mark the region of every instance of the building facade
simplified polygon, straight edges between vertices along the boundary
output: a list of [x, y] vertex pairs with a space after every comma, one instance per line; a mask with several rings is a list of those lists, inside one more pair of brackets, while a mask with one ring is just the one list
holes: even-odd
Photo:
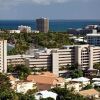
[[89, 34], [87, 34], [87, 43], [91, 45], [100, 46], [100, 33], [96, 33], [98, 32], [95, 30], [93, 30], [93, 33]]
[[[77, 65], [79, 69], [83, 69], [83, 70], [87, 68], [89, 69], [93, 69], [93, 64], [99, 62], [100, 62], [100, 48], [99, 46], [87, 45], [68, 45], [70, 46], [65, 46], [61, 49], [55, 48], [57, 49], [51, 49], [37, 50], [33, 55], [29, 56], [23, 56], [23, 58], [17, 58], [15, 59], [16, 56], [15, 55], [12, 57], [8, 56], [8, 64], [16, 64], [14, 65], [21, 63], [21, 64], [24, 63], [31, 68], [36, 68], [37, 70], [41, 69], [45, 69], [50, 71], [57, 75], [61, 74], [66, 72], [66, 69], [68, 66], [77, 64]], [[12, 60], [12, 62], [9, 61]]]
[[0, 72], [5, 73], [7, 72], [7, 40], [0, 40]]
[[11, 56], [7, 56], [7, 63], [8, 67], [10, 65], [16, 66], [14, 65], [23, 64], [25, 65], [25, 59], [27, 58], [31, 58], [35, 56], [27, 55], [9, 55]]
[[40, 32], [48, 33], [49, 29], [49, 20], [46, 18], [38, 18], [40, 19], [36, 19], [36, 23], [37, 25], [36, 26], [38, 31], [39, 29], [39, 33]]
[[18, 26], [18, 30], [23, 33], [25, 32], [26, 33], [31, 33], [32, 31], [31, 27], [27, 26], [20, 25], [22, 26]]

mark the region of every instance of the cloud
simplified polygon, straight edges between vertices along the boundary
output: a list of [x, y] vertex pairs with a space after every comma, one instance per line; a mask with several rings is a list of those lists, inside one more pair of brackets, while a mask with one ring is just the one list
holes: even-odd
[[28, 3], [39, 4], [45, 4], [58, 3], [63, 3], [67, 1], [71, 1], [69, 0], [0, 0], [0, 5], [3, 4], [9, 4], [7, 5], [11, 4], [15, 4], [13, 5], [18, 4], [28, 2]]
[[33, 3], [40, 4], [46, 4], [49, 5], [47, 4], [58, 3], [63, 3], [68, 1], [70, 0], [32, 0]]
[[59, 3], [72, 2], [82, 2], [80, 1], [84, 2], [92, 1], [90, 0], [30, 0], [34, 3], [39, 4], [46, 4]]
[[[93, 1], [91, 0], [0, 0], [0, 6], [5, 7], [6, 6], [10, 6], [22, 4], [27, 3], [32, 3], [30, 4], [34, 3], [32, 4], [43, 5], [47, 5], [59, 3], [60, 5], [60, 3], [71, 2], [84, 2]], [[1, 8], [2, 7], [0, 7], [0, 8]]]

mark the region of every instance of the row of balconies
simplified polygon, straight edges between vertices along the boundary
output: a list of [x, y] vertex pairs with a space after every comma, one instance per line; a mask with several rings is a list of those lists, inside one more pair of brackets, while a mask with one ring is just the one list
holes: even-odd
[[36, 65], [38, 64], [34, 65], [36, 64], [30, 64], [29, 67], [40, 67], [38, 68], [43, 67], [51, 67], [51, 65], [49, 63], [48, 65], [46, 64]]

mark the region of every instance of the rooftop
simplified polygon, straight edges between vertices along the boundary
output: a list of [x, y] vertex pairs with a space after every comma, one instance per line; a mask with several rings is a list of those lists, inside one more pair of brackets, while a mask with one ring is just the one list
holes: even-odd
[[91, 80], [95, 81], [99, 81], [100, 83], [100, 78], [94, 78]]
[[83, 95], [84, 96], [88, 96], [99, 95], [100, 93], [94, 89], [87, 89], [89, 90], [84, 90], [79, 92], [79, 94]]
[[72, 79], [72, 81], [81, 82], [88, 82], [90, 79], [83, 77], [79, 77], [81, 78], [76, 78]]
[[87, 34], [87, 36], [100, 36], [100, 33], [96, 33], [98, 34]]
[[16, 78], [12, 75], [9, 75], [8, 77], [10, 81], [18, 81], [20, 80]]
[[46, 98], [50, 97], [54, 99], [55, 100], [56, 100], [57, 94], [50, 91], [44, 90], [46, 91], [41, 91], [36, 93], [35, 96], [36, 100], [40, 100], [40, 96], [42, 96], [42, 98]]
[[55, 75], [49, 72], [44, 72], [38, 75], [29, 75], [27, 78], [27, 80], [32, 81], [34, 81], [39, 84], [45, 84], [54, 85], [58, 83], [60, 83], [64, 81], [64, 79], [59, 77], [59, 78]]
[[30, 57], [34, 57], [34, 55], [9, 55], [11, 56], [7, 56], [7, 59], [20, 58], [25, 58]]

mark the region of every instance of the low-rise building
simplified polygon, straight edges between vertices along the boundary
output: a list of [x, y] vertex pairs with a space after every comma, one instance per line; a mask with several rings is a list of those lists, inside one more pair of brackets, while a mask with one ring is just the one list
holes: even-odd
[[65, 79], [65, 83], [66, 87], [67, 88], [71, 90], [72, 89], [76, 92], [78, 92], [88, 85], [90, 84], [90, 79], [83, 77], [78, 77], [80, 78], [76, 78], [72, 79], [72, 78]]
[[15, 92], [19, 93], [23, 93], [24, 94], [29, 90], [34, 90], [32, 89], [36, 90], [37, 88], [36, 83], [34, 81], [30, 81], [18, 80], [20, 79], [13, 77], [15, 76], [9, 75], [8, 74], [9, 81], [10, 79], [11, 87]]
[[27, 81], [18, 81], [16, 84], [15, 88], [13, 89], [18, 93], [23, 93], [23, 94], [27, 93], [28, 90], [32, 90], [35, 89], [33, 90], [37, 89], [36, 83], [32, 81], [33, 82]]
[[94, 78], [92, 79], [93, 83], [92, 82], [93, 87], [97, 86], [95, 87], [100, 87], [100, 78]]
[[100, 89], [100, 81], [97, 81], [92, 83], [93, 87], [99, 87]]
[[43, 90], [48, 90], [55, 87], [64, 87], [64, 85], [65, 83], [63, 78], [58, 77], [52, 73], [48, 72], [43, 72], [43, 73], [36, 75], [30, 75], [27, 77], [27, 81], [32, 81], [36, 82], [38, 90], [40, 91]]
[[12, 90], [13, 88], [14, 90], [16, 86], [16, 82], [20, 81], [18, 80], [20, 79], [16, 78], [12, 75], [8, 75], [9, 80], [10, 80]]
[[80, 84], [79, 83], [75, 83], [70, 81], [71, 82], [66, 83], [66, 88], [70, 90], [73, 90], [75, 92], [79, 92], [80, 88]]
[[87, 89], [89, 90], [84, 90], [79, 92], [79, 94], [85, 97], [94, 98], [100, 98], [99, 95], [100, 97], [100, 92], [99, 92], [94, 89]]
[[20, 32], [25, 33], [23, 32], [27, 33], [31, 33], [32, 31], [31, 27], [27, 26], [20, 25], [22, 26], [18, 26], [18, 30], [20, 30]]
[[99, 81], [100, 83], [100, 78], [93, 78], [92, 81]]
[[9, 33], [20, 33], [20, 30], [9, 30]]
[[71, 80], [73, 83], [79, 83], [79, 90], [80, 90], [85, 87], [89, 84], [90, 84], [90, 79], [83, 77], [78, 77], [80, 78], [75, 78]]
[[38, 100], [42, 99], [43, 97], [43, 99], [50, 98], [54, 98], [52, 99], [56, 100], [57, 96], [57, 94], [50, 91], [45, 90], [43, 91], [37, 92], [35, 95], [35, 99]]
[[4, 33], [6, 32], [0, 29], [0, 34], [3, 33]]
[[37, 30], [32, 30], [32, 33], [39, 33], [39, 31]]
[[100, 26], [98, 25], [88, 25], [84, 28], [89, 29], [96, 29]]

